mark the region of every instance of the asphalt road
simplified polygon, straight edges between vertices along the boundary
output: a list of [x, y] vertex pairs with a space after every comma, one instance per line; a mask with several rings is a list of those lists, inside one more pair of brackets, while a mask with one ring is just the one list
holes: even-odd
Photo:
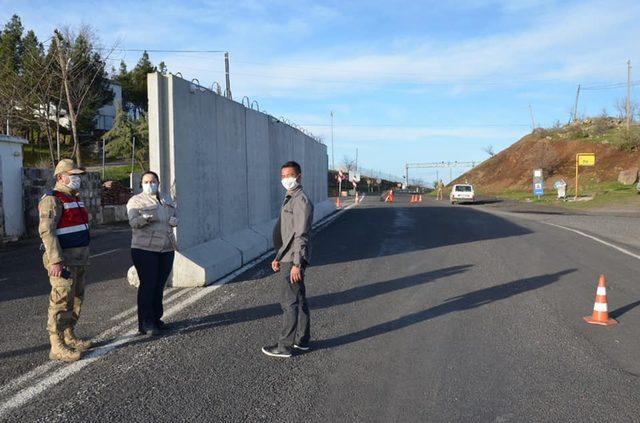
[[[578, 235], [527, 219], [487, 213], [474, 206], [451, 206], [444, 202], [382, 204], [373, 197], [357, 208], [347, 211], [313, 237], [313, 265], [307, 271], [307, 287], [312, 316], [313, 351], [288, 359], [269, 358], [259, 348], [274, 341], [281, 323], [276, 286], [281, 277], [269, 271], [268, 259], [222, 286], [204, 289], [170, 290], [167, 311], [174, 330], [159, 339], [124, 336], [136, 325], [119, 316], [133, 305], [134, 292], [120, 277], [130, 264], [126, 248], [94, 258], [94, 274], [90, 287], [79, 332], [106, 339], [102, 346], [76, 364], [48, 364], [44, 326], [46, 307], [46, 282], [28, 245], [0, 255], [3, 277], [0, 315], [2, 319], [0, 417], [2, 421], [276, 421], [280, 422], [373, 421], [387, 422], [462, 421], [638, 421], [640, 410], [640, 286], [637, 282], [640, 260]], [[587, 325], [581, 319], [592, 312], [597, 278], [603, 272], [608, 278], [610, 310], [621, 324], [606, 328]], [[94, 245], [106, 251], [127, 245], [127, 230], [98, 236]], [[21, 292], [18, 283], [36, 286], [23, 295], [5, 291]], [[31, 268], [21, 267], [28, 256]]]

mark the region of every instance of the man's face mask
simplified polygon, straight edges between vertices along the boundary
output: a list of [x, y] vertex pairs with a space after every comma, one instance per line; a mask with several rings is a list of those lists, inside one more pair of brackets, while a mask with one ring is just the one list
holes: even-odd
[[295, 189], [299, 184], [296, 177], [286, 177], [281, 180], [281, 182], [284, 188], [289, 191]]
[[68, 177], [68, 181], [65, 185], [70, 189], [74, 191], [78, 191], [80, 188], [81, 184], [81, 180], [80, 176], [76, 175], [69, 175]]

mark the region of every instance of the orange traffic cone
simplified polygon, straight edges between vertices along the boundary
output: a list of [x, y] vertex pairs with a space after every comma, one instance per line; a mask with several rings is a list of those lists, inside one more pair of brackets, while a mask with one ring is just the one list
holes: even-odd
[[615, 319], [609, 318], [608, 311], [608, 306], [606, 290], [606, 283], [605, 276], [601, 275], [599, 279], [593, 312], [591, 316], [587, 316], [583, 318], [587, 323], [601, 325], [605, 326], [614, 325], [618, 323]]
[[394, 203], [394, 194], [393, 190], [390, 190], [388, 195], [385, 201], [386, 202]]
[[410, 203], [414, 203], [416, 202], [415, 199], [415, 195], [411, 195]]
[[341, 207], [342, 209], [342, 204], [339, 196], [338, 198], [337, 196], [336, 201], [336, 208], [340, 209]]
[[422, 202], [423, 200], [422, 199], [422, 195], [419, 195], [419, 199], [418, 202]]

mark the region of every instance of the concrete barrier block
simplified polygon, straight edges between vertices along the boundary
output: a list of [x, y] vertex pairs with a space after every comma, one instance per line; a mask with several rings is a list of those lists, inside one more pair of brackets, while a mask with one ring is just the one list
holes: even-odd
[[[136, 269], [135, 266], [131, 266], [128, 270], [127, 275], [127, 280], [129, 284], [133, 287], [137, 289], [139, 288], [140, 282], [138, 274]], [[173, 275], [173, 271], [169, 274], [168, 281], [170, 282], [172, 279]]]
[[171, 286], [180, 287], [186, 287], [205, 286], [223, 277], [242, 266], [242, 256], [239, 250], [228, 242], [221, 239], [216, 239], [211, 241], [204, 243], [176, 253], [173, 270], [173, 277], [171, 281]]
[[326, 200], [314, 205], [314, 215], [313, 222], [316, 223], [336, 211], [335, 204], [330, 200]]
[[267, 241], [268, 248], [273, 248], [273, 230], [276, 223], [277, 219], [273, 219], [268, 221], [256, 224], [251, 226], [253, 230], [263, 236]]
[[242, 230], [230, 235], [226, 235], [223, 239], [240, 251], [242, 256], [242, 265], [243, 265], [253, 260], [266, 252], [269, 248], [267, 238], [249, 228], [248, 229]]

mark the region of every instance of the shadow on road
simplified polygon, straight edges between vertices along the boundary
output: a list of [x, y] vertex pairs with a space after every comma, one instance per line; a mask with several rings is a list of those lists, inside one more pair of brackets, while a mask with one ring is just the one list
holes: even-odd
[[447, 207], [430, 205], [424, 206], [382, 206], [353, 209], [339, 218], [339, 221], [327, 228], [317, 236], [313, 243], [314, 250], [313, 265], [322, 265], [368, 259], [473, 242], [529, 235], [531, 231], [502, 217], [465, 207]]
[[[318, 310], [365, 300], [399, 290], [429, 283], [468, 271], [473, 265], [458, 265], [420, 274], [351, 288], [343, 291], [323, 294], [309, 298], [308, 300], [312, 313]], [[172, 336], [241, 323], [249, 322], [281, 315], [282, 311], [279, 304], [273, 303], [216, 314], [200, 318], [188, 319], [171, 323], [171, 330], [164, 336]], [[149, 342], [153, 342], [156, 338], [138, 338], [127, 344], [132, 345]], [[3, 353], [10, 356], [13, 352]]]
[[447, 314], [475, 308], [511, 297], [529, 291], [541, 288], [556, 282], [563, 276], [574, 272], [578, 269], [569, 269], [563, 271], [514, 281], [499, 285], [486, 288], [448, 299], [443, 303], [437, 306], [356, 332], [320, 341], [314, 343], [315, 349], [327, 349], [355, 342], [397, 330]]
[[618, 319], [621, 316], [640, 305], [640, 299], [639, 301], [633, 302], [621, 307], [614, 310], [609, 313], [609, 316], [614, 319]]
[[48, 351], [51, 345], [48, 344], [41, 344], [41, 345], [30, 347], [0, 353], [0, 360], [3, 360], [7, 358], [16, 357], [37, 352], [44, 351]]
[[[50, 293], [51, 289], [47, 273], [43, 266], [39, 240], [30, 239], [0, 249], [0, 298], [0, 302], [41, 296], [45, 296]], [[93, 236], [90, 248], [92, 254], [94, 254], [114, 249], [122, 250], [119, 253], [127, 258], [123, 261], [114, 262], [113, 254], [91, 259], [87, 274], [87, 285], [91, 285], [125, 277], [128, 269], [132, 264], [128, 251], [130, 246], [131, 234], [127, 227], [123, 225], [112, 225], [101, 229], [99, 233]]]

